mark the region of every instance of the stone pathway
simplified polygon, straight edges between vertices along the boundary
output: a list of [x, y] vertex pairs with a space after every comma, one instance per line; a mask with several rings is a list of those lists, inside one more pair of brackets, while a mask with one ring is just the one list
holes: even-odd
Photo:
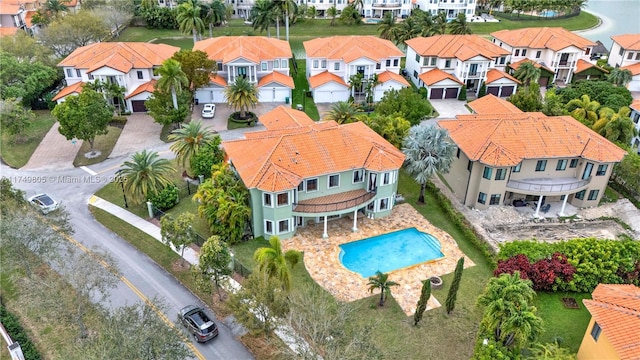
[[34, 152], [25, 166], [20, 169], [25, 170], [51, 170], [55, 169], [58, 170], [74, 168], [73, 162], [84, 141], [78, 140], [74, 143], [59, 133], [58, 129], [60, 125], [57, 121], [48, 132]]
[[[311, 277], [326, 290], [339, 300], [348, 302], [377, 295], [368, 291], [368, 279], [345, 268], [340, 261], [340, 244], [363, 239], [390, 232], [414, 227], [437, 238], [442, 246], [443, 259], [417, 265], [389, 272], [389, 279], [401, 284], [391, 289], [392, 295], [407, 316], [413, 315], [422, 287], [422, 281], [432, 276], [441, 276], [453, 272], [459, 258], [464, 255], [453, 238], [447, 233], [431, 224], [408, 203], [395, 206], [391, 215], [381, 219], [358, 219], [358, 232], [352, 232], [352, 219], [346, 218], [330, 221], [328, 225], [329, 239], [322, 239], [323, 224], [317, 224], [299, 228], [295, 236], [291, 239], [283, 241], [283, 250], [295, 249], [304, 252], [304, 264]], [[440, 304], [433, 294], [426, 309], [438, 308]], [[465, 256], [465, 268], [476, 265]]]

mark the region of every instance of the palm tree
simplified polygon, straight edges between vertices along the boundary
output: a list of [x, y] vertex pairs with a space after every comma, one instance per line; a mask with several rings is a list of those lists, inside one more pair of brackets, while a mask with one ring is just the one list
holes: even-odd
[[370, 107], [374, 100], [374, 95], [375, 89], [378, 85], [382, 84], [381, 83], [378, 78], [378, 74], [374, 74], [366, 81], [365, 85], [366, 101]]
[[447, 17], [445, 12], [441, 10], [437, 15], [434, 20], [434, 34], [438, 34], [442, 35], [446, 34], [448, 26]]
[[291, 266], [291, 270], [300, 260], [301, 256], [300, 252], [293, 250], [289, 250], [283, 253], [280, 239], [276, 236], [272, 236], [269, 240], [270, 247], [266, 247], [258, 248], [254, 253], [254, 258], [257, 263], [260, 270], [265, 272], [271, 277], [275, 277], [281, 281], [285, 289], [289, 290], [291, 286], [291, 272], [288, 266]]
[[630, 70], [626, 69], [616, 68], [612, 70], [606, 79], [611, 82], [616, 86], [622, 86], [626, 87], [631, 81], [633, 76]]
[[389, 293], [392, 286], [398, 286], [399, 284], [393, 281], [388, 280], [388, 274], [377, 271], [375, 276], [369, 277], [369, 281], [367, 285], [369, 285], [369, 292], [373, 292], [376, 289], [380, 289], [380, 297], [379, 306], [383, 306], [385, 301], [385, 293]]
[[526, 61], [519, 66], [514, 73], [513, 76], [527, 86], [531, 83], [537, 82], [539, 78], [541, 73], [541, 69], [535, 66], [533, 62], [529, 61]]
[[465, 13], [459, 12], [457, 16], [453, 21], [449, 23], [450, 33], [457, 35], [472, 34], [472, 31], [468, 22], [467, 22]]
[[327, 10], [327, 16], [331, 17], [331, 21], [330, 26], [334, 26], [335, 24], [335, 20], [338, 14], [338, 11], [336, 7], [334, 5]]
[[225, 4], [220, 0], [215, 0], [210, 4], [203, 4], [202, 7], [201, 15], [203, 15], [203, 22], [208, 23], [210, 38], [213, 37], [212, 30], [212, 26], [219, 26], [226, 21], [226, 11]]
[[190, 162], [191, 157], [199, 152], [202, 146], [206, 145], [207, 142], [212, 141], [214, 136], [211, 131], [202, 128], [202, 122], [198, 121], [193, 121], [185, 125], [186, 124], [182, 124], [181, 128], [172, 131], [168, 138], [171, 141], [177, 141], [170, 146], [170, 149], [175, 153], [177, 160], [182, 164], [183, 168], [187, 162]]
[[278, 10], [276, 15], [277, 19], [276, 21], [277, 29], [277, 36], [279, 40], [279, 14], [283, 14], [285, 19], [285, 23], [286, 41], [289, 42], [289, 29], [290, 15], [297, 13], [297, 5], [294, 0], [274, 0], [274, 5]]
[[68, 12], [69, 9], [65, 3], [69, 2], [66, 0], [47, 0], [43, 5], [45, 12], [49, 14], [53, 17], [57, 17], [60, 13]]
[[225, 88], [225, 100], [235, 109], [240, 111], [240, 116], [242, 119], [246, 119], [246, 111], [254, 107], [258, 102], [258, 92], [256, 86], [248, 81], [245, 77], [237, 77], [234, 83], [231, 84]]
[[161, 76], [156, 85], [159, 90], [166, 92], [171, 92], [174, 109], [178, 109], [177, 96], [177, 92], [182, 92], [182, 86], [188, 86], [188, 79], [186, 75], [182, 70], [181, 65], [176, 59], [167, 59], [162, 64], [162, 66], [157, 69], [157, 73]]
[[421, 24], [417, 21], [415, 17], [410, 16], [402, 22], [397, 24], [393, 32], [395, 39], [395, 44], [401, 44], [410, 39], [420, 36], [422, 32]]
[[430, 12], [423, 11], [418, 9], [416, 9], [411, 15], [416, 16], [419, 26], [421, 30], [420, 32], [420, 36], [425, 37], [429, 37], [435, 34], [435, 26], [433, 18]]
[[166, 186], [172, 183], [170, 179], [171, 174], [175, 171], [169, 160], [160, 158], [158, 153], [154, 151], [148, 152], [145, 150], [133, 154], [130, 160], [125, 161], [116, 173], [117, 177], [123, 182], [124, 191], [135, 204], [141, 203], [151, 195], [155, 195]]
[[254, 30], [258, 30], [261, 32], [265, 30], [267, 31], [267, 36], [271, 38], [270, 31], [270, 26], [275, 22], [276, 18], [275, 13], [274, 6], [272, 2], [268, 0], [258, 0], [252, 8], [249, 20], [252, 21], [252, 26]]
[[424, 126], [416, 125], [411, 128], [408, 135], [403, 142], [403, 152], [406, 156], [406, 166], [407, 172], [413, 176], [417, 182], [421, 184], [421, 188], [418, 203], [424, 203], [424, 193], [427, 181], [437, 172], [442, 172], [447, 173], [452, 163], [456, 149], [456, 145], [449, 140], [447, 130], [433, 126]]
[[637, 133], [633, 122], [630, 117], [630, 107], [623, 106], [616, 112], [607, 107], [601, 108], [599, 112], [600, 117], [598, 121], [594, 123], [592, 129], [612, 142], [618, 142], [622, 144], [629, 144], [631, 140]]
[[380, 38], [392, 41], [396, 41], [395, 40], [396, 18], [392, 14], [391, 12], [387, 12], [378, 27], [379, 35]]
[[333, 104], [331, 109], [325, 114], [324, 120], [331, 120], [335, 121], [340, 124], [352, 123], [358, 121], [364, 113], [360, 109], [351, 102], [340, 101]]
[[178, 6], [177, 11], [176, 20], [182, 33], [187, 34], [192, 33], [194, 44], [197, 42], [197, 35], [203, 33], [205, 28], [204, 23], [201, 17], [201, 7], [196, 0], [188, 0]]
[[350, 76], [349, 81], [349, 86], [351, 90], [351, 95], [354, 99], [355, 97], [356, 92], [360, 92], [362, 89], [364, 77], [365, 76], [361, 73], [359, 72], [355, 74]]
[[592, 127], [594, 123], [598, 120], [598, 116], [597, 112], [600, 107], [600, 103], [596, 101], [591, 101], [589, 95], [584, 94], [580, 99], [573, 99], [567, 103], [566, 107], [572, 117], [589, 127]]

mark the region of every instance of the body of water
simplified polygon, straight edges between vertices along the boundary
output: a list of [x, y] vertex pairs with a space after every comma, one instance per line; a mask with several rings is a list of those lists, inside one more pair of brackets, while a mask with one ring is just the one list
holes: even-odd
[[591, 30], [576, 32], [580, 35], [590, 40], [595, 41], [600, 40], [610, 51], [612, 44], [611, 36], [616, 35], [635, 33], [640, 33], [640, 0], [588, 0], [585, 10], [601, 18], [603, 22], [601, 26]]

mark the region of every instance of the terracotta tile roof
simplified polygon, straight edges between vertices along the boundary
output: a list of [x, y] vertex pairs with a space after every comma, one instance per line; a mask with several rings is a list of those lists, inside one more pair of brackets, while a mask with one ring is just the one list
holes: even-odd
[[217, 76], [217, 74], [211, 74], [209, 77], [210, 81], [215, 84], [225, 87], [227, 86], [227, 82], [226, 79], [222, 76]]
[[343, 79], [336, 75], [327, 71], [323, 71], [323, 72], [308, 78], [309, 86], [313, 89], [332, 81], [336, 83], [345, 87], [349, 87], [348, 86]]
[[152, 80], [143, 84], [139, 86], [132, 92], [130, 94], [126, 96], [126, 99], [130, 98], [139, 94], [146, 92], [152, 93], [155, 89], [155, 85], [157, 81], [153, 78]]
[[271, 60], [279, 58], [292, 58], [292, 54], [290, 46], [288, 42], [281, 40], [259, 36], [221, 36], [199, 41], [195, 43], [193, 50], [200, 50], [207, 53], [209, 59], [226, 64], [235, 60], [242, 58], [258, 63], [262, 60]]
[[518, 69], [520, 65], [526, 62], [533, 63], [534, 67], [543, 69], [553, 74], [554, 72], [553, 70], [546, 66], [530, 59], [525, 59], [509, 64], [508, 67], [514, 70]]
[[635, 99], [629, 107], [632, 109], [636, 110], [636, 111], [640, 112], [640, 99]]
[[640, 50], [640, 34], [626, 34], [613, 36], [610, 38], [615, 42], [619, 44], [620, 46], [626, 50], [636, 50], [636, 51]]
[[379, 62], [383, 59], [394, 57], [401, 57], [405, 54], [390, 41], [374, 36], [353, 36], [338, 36], [319, 38], [303, 42], [307, 58], [341, 59], [348, 63], [363, 57]]
[[7, 27], [0, 27], [0, 36], [12, 36], [16, 34], [18, 30], [18, 28], [12, 27], [11, 28]]
[[508, 51], [477, 35], [438, 35], [430, 37], [419, 37], [408, 40], [406, 44], [414, 50], [418, 54], [422, 56], [436, 56], [440, 58], [457, 58], [464, 61], [479, 55], [484, 57], [490, 59], [511, 54]]
[[421, 80], [428, 86], [435, 84], [445, 79], [449, 79], [463, 85], [463, 83], [453, 75], [445, 72], [437, 68], [433, 69], [419, 75], [419, 79]]
[[486, 77], [486, 84], [489, 84], [497, 80], [504, 78], [508, 79], [518, 84], [521, 84], [521, 82], [512, 76], [504, 72], [494, 68], [488, 71]]
[[[304, 179], [353, 169], [366, 168], [375, 171], [395, 170], [401, 168], [405, 155], [361, 122], [342, 125], [330, 121], [286, 129], [246, 133], [246, 139], [226, 141], [222, 143], [224, 150], [246, 186], [272, 192], [294, 189]], [[298, 121], [303, 122], [307, 119]]]
[[599, 284], [592, 294], [592, 300], [584, 299], [583, 303], [608, 339], [621, 360], [635, 360], [640, 359], [640, 288], [634, 285], [612, 284]]
[[273, 110], [259, 117], [259, 121], [269, 130], [277, 130], [289, 128], [296, 128], [311, 125], [315, 123], [307, 114], [302, 111], [297, 110], [281, 105]]
[[513, 47], [524, 47], [538, 49], [543, 49], [547, 48], [556, 51], [564, 49], [572, 45], [581, 49], [585, 49], [596, 45], [595, 43], [572, 32], [560, 27], [543, 27], [539, 28], [527, 28], [512, 30], [502, 30], [491, 33], [493, 37]]
[[408, 87], [410, 85], [406, 79], [401, 75], [390, 71], [385, 71], [379, 74], [378, 75], [378, 80], [382, 83], [384, 83], [388, 81], [395, 81], [399, 83]]
[[514, 105], [508, 101], [504, 99], [498, 97], [492, 94], [488, 94], [478, 99], [470, 102], [469, 101], [468, 105], [475, 113], [480, 115], [487, 114], [501, 114], [518, 113], [522, 113], [522, 111]]
[[604, 73], [610, 73], [607, 70], [600, 67], [595, 64], [589, 62], [582, 59], [578, 59], [576, 63], [576, 68], [575, 73], [579, 73], [589, 69], [591, 68], [595, 68], [603, 72]]
[[57, 100], [65, 97], [72, 94], [79, 94], [82, 90], [83, 85], [84, 87], [84, 82], [77, 82], [60, 90], [52, 99], [52, 101], [56, 101]]
[[295, 87], [294, 82], [292, 77], [286, 75], [276, 71], [273, 71], [272, 73], [260, 79], [257, 86], [260, 87], [267, 85], [274, 82], [292, 89]]
[[579, 157], [600, 162], [619, 162], [625, 155], [625, 151], [571, 117], [567, 116], [548, 117], [542, 113], [535, 112], [526, 113], [458, 115], [456, 120], [442, 120], [437, 123], [449, 131], [449, 135], [454, 141], [471, 160], [478, 161], [490, 166], [515, 166], [524, 159], [537, 159], [567, 157]]
[[16, 3], [7, 3], [3, 1], [4, 2], [0, 2], [0, 14], [7, 15], [14, 15], [19, 13], [21, 9], [20, 4]]
[[169, 58], [180, 49], [176, 47], [164, 44], [157, 44], [137, 42], [103, 42], [101, 43], [96, 43], [81, 47], [75, 50], [66, 58], [58, 64], [58, 66], [73, 67], [77, 69], [86, 69], [88, 73], [103, 67], [108, 67], [127, 74], [132, 69], [149, 69], [155, 66], [160, 66], [162, 62]]
[[632, 75], [640, 75], [640, 62], [638, 63], [636, 63], [622, 67], [620, 68], [624, 69], [628, 69], [630, 72], [631, 70]]

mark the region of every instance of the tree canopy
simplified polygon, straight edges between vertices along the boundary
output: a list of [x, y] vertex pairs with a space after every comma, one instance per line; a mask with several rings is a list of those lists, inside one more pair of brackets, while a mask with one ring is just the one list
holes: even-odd
[[188, 81], [188, 87], [191, 89], [196, 89], [202, 87], [210, 82], [209, 76], [215, 73], [216, 67], [216, 62], [212, 60], [208, 59], [208, 55], [204, 52], [199, 50], [194, 51], [186, 49], [183, 49], [174, 54], [172, 58], [180, 63], [182, 71], [184, 72]]
[[150, 115], [154, 120], [156, 122], [163, 125], [176, 124], [183, 122], [190, 115], [189, 104], [191, 97], [188, 92], [180, 92], [177, 96], [178, 109], [174, 108], [172, 101], [172, 97], [171, 93], [156, 89], [150, 98], [145, 101], [145, 105]]
[[55, 55], [62, 58], [67, 56], [74, 50], [79, 47], [85, 46], [91, 43], [102, 41], [109, 33], [109, 29], [102, 18], [88, 11], [82, 11], [76, 14], [69, 14], [54, 21], [41, 31], [39, 35], [40, 39], [44, 44], [53, 50]]
[[592, 101], [597, 101], [602, 106], [608, 107], [617, 112], [621, 106], [629, 106], [633, 100], [630, 91], [624, 87], [615, 86], [615, 85], [608, 81], [581, 81], [562, 89], [558, 89], [558, 93], [562, 98], [564, 103], [567, 103], [572, 100], [580, 98], [584, 95], [588, 95]]
[[24, 106], [30, 107], [33, 101], [37, 100], [48, 88], [56, 82], [59, 77], [58, 73], [56, 69], [37, 60], [32, 60], [25, 58], [20, 58], [4, 51], [0, 51], [0, 98], [6, 99], [11, 98], [19, 99]]
[[393, 115], [396, 116], [401, 116], [408, 121], [412, 126], [418, 124], [424, 119], [432, 115], [433, 111], [433, 108], [429, 102], [423, 98], [411, 88], [404, 88], [400, 90], [390, 90], [386, 92], [380, 102], [376, 105], [375, 110], [379, 114], [387, 116]]

